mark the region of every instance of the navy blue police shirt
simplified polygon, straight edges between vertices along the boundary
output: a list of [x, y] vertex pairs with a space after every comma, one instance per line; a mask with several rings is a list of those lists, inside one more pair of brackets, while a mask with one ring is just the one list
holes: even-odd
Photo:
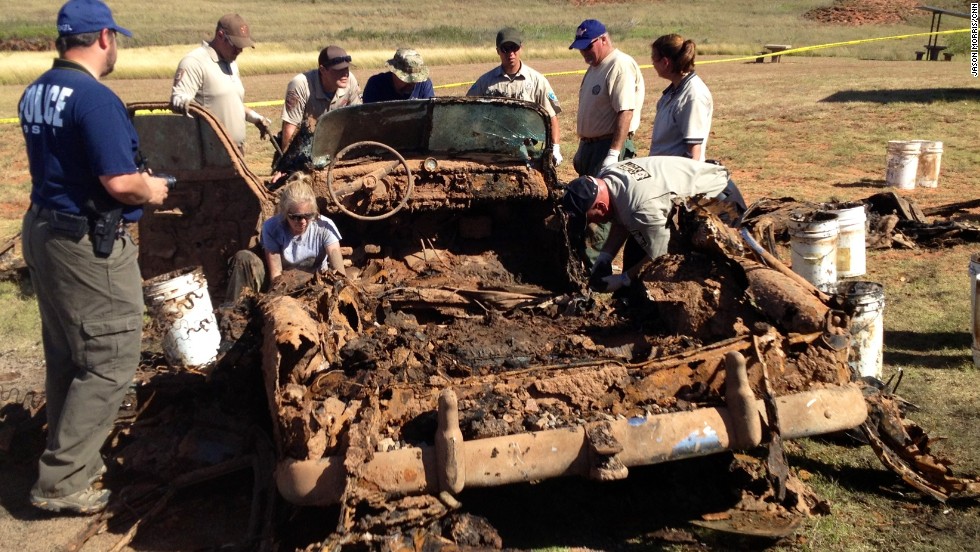
[[135, 162], [138, 145], [138, 137], [121, 99], [80, 65], [72, 61], [57, 59], [52, 67], [26, 89], [19, 104], [19, 116], [26, 143], [32, 180], [31, 201], [40, 207], [75, 214], [92, 214], [82, 209], [91, 198], [108, 198], [109, 207], [123, 206], [123, 219], [130, 222], [140, 219], [142, 207], [122, 204], [109, 197], [98, 177], [134, 173], [138, 171]]
[[371, 103], [387, 101], [414, 99], [427, 99], [435, 97], [434, 88], [431, 79], [415, 84], [410, 93], [406, 95], [401, 94], [395, 89], [390, 72], [376, 74], [370, 77], [363, 91], [363, 103]]

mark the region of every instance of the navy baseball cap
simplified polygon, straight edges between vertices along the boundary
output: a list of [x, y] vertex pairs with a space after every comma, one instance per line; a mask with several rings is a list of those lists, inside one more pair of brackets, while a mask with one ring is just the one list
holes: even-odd
[[571, 222], [576, 225], [583, 225], [586, 221], [585, 213], [590, 210], [595, 202], [598, 192], [598, 187], [594, 179], [588, 176], [582, 176], [573, 180], [566, 186], [564, 195], [561, 200], [561, 206], [563, 210], [569, 217]]
[[104, 29], [110, 29], [131, 38], [132, 32], [116, 24], [113, 18], [110, 8], [100, 0], [68, 0], [59, 11], [57, 21], [58, 35], [65, 36], [100, 31]]
[[589, 19], [582, 22], [576, 31], [575, 39], [568, 49], [574, 49], [583, 50], [589, 47], [594, 40], [606, 33], [606, 27], [600, 21], [593, 19]]

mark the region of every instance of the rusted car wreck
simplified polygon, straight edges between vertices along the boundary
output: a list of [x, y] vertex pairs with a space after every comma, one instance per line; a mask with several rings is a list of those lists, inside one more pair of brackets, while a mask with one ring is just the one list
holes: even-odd
[[[323, 211], [340, 226], [350, 264], [346, 278], [299, 280], [285, 293], [259, 294], [248, 315], [261, 316], [262, 366], [278, 458], [275, 480], [282, 497], [297, 505], [342, 504], [339, 532], [420, 523], [452, 510], [462, 489], [577, 475], [603, 480], [627, 478], [630, 467], [665, 462], [865, 426], [875, 436], [882, 417], [871, 417], [861, 384], [851, 381], [847, 304], [813, 289], [756, 246], [750, 234], [725, 226], [723, 207], [707, 199], [678, 206], [672, 253], [656, 263], [629, 296], [615, 299], [587, 291], [582, 264], [569, 240], [555, 199], [560, 195], [544, 113], [527, 103], [505, 100], [445, 98], [369, 105], [327, 113], [318, 121], [308, 165]], [[272, 211], [275, 197], [248, 168], [219, 125], [203, 110], [194, 119], [157, 112], [134, 118], [145, 151], [155, 169], [176, 175], [181, 183], [163, 208], [143, 218], [139, 230], [143, 274], [146, 279], [185, 266], [202, 265], [216, 303], [223, 295], [227, 259], [241, 248], [255, 247], [258, 227]], [[900, 423], [883, 445], [920, 485], [944, 497], [953, 492], [977, 492], [960, 480], [957, 486], [913, 473], [927, 446], [913, 451]], [[362, 506], [373, 512], [368, 523], [359, 516]], [[162, 108], [156, 104], [139, 104], [131, 110]]]

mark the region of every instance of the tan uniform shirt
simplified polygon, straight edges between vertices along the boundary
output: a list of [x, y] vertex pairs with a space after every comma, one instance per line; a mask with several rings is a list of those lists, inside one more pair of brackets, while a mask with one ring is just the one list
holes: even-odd
[[358, 82], [352, 72], [349, 76], [348, 88], [339, 88], [333, 95], [328, 95], [323, 88], [319, 78], [319, 70], [315, 69], [297, 75], [288, 83], [281, 118], [285, 122], [300, 126], [307, 117], [317, 119], [325, 112], [352, 105], [360, 105], [362, 101], [362, 95]]
[[633, 113], [629, 131], [634, 133], [639, 126], [645, 91], [643, 78], [638, 65], [632, 57], [617, 49], [612, 52], [597, 66], [589, 66], [580, 86], [577, 125], [577, 134], [582, 138], [595, 138], [607, 136], [613, 133], [618, 112], [631, 109]]
[[482, 75], [469, 89], [466, 96], [479, 96], [512, 98], [539, 104], [552, 118], [561, 112], [560, 102], [546, 78], [539, 72], [522, 63], [521, 69], [514, 75], [507, 75], [500, 66]]
[[213, 113], [226, 129], [230, 136], [241, 148], [246, 139], [246, 127], [243, 84], [240, 78], [238, 66], [235, 62], [228, 63], [220, 60], [216, 51], [205, 41], [201, 46], [187, 54], [179, 63], [174, 78], [172, 90], [172, 98], [179, 97], [183, 100], [190, 98]]
[[666, 226], [674, 200], [681, 200], [702, 194], [711, 198], [719, 196], [729, 185], [729, 173], [723, 166], [691, 160], [685, 157], [667, 156], [637, 157], [612, 164], [601, 171], [600, 176], [606, 183], [615, 215], [614, 223], [624, 226], [652, 260], [666, 253], [670, 235]]

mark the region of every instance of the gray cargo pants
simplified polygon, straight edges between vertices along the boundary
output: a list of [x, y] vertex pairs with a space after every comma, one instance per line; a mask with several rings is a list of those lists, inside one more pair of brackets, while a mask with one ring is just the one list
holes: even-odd
[[87, 235], [76, 241], [52, 231], [48, 223], [32, 209], [24, 217], [22, 229], [23, 252], [37, 297], [42, 321], [42, 336], [46, 365], [46, 390], [48, 431], [46, 448], [39, 461], [39, 477], [32, 492], [38, 496], [59, 497], [83, 490], [103, 466], [100, 451], [139, 363], [141, 345], [143, 305], [142, 282], [137, 261], [137, 247], [128, 234], [116, 239], [113, 251], [108, 258], [97, 258]]
[[256, 293], [262, 292], [266, 276], [266, 269], [263, 261], [258, 255], [248, 250], [239, 250], [230, 262], [228, 287], [224, 299], [224, 305], [234, 304], [238, 301], [244, 288], [250, 288]]

